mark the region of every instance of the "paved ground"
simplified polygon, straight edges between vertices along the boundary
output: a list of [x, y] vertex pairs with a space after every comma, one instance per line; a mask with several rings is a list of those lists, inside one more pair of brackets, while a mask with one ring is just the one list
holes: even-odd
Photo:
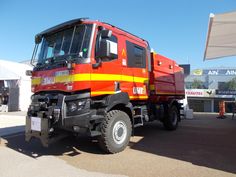
[[26, 112], [7, 112], [9, 113], [0, 112], [0, 136], [16, 133], [24, 131], [25, 119]]
[[[178, 177], [220, 176], [218, 177], [236, 176], [236, 120], [226, 119], [215, 119], [217, 115], [207, 114], [209, 115], [194, 114], [195, 119], [182, 121], [178, 130], [173, 132], [165, 131], [160, 123], [153, 123], [135, 130], [136, 136], [131, 139], [129, 146], [124, 152], [113, 155], [107, 155], [100, 151], [95, 140], [89, 140], [85, 138], [75, 138], [71, 137], [60, 141], [49, 148], [42, 148], [39, 142], [35, 140], [29, 144], [24, 142], [24, 135], [20, 133], [3, 137], [0, 147], [0, 176], [33, 176], [34, 173], [37, 176], [112, 176], [111, 173], [115, 176], [120, 175], [143, 177], [153, 176], [157, 177], [174, 176]], [[6, 163], [6, 160], [12, 163]]]

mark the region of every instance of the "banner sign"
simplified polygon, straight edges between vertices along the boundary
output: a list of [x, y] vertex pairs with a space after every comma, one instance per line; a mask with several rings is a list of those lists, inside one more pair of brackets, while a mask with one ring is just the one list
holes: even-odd
[[215, 90], [213, 89], [186, 89], [185, 92], [186, 96], [193, 97], [215, 97]]
[[236, 98], [236, 90], [223, 90], [207, 89], [185, 89], [185, 95], [188, 97], [194, 97], [211, 98]]
[[236, 90], [216, 90], [216, 94], [219, 95], [236, 95]]
[[193, 75], [217, 75], [232, 76], [236, 76], [236, 69], [206, 69], [204, 70], [198, 69], [194, 70], [193, 71]]

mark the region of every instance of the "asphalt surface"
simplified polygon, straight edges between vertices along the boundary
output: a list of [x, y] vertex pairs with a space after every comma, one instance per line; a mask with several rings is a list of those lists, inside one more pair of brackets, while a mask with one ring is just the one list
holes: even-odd
[[9, 113], [0, 112], [0, 137], [6, 135], [12, 134], [24, 131], [25, 127], [25, 118], [26, 112], [7, 112]]
[[43, 148], [38, 140], [34, 140], [30, 143], [24, 142], [24, 133], [19, 133], [3, 136], [1, 140], [0, 151], [0, 176], [25, 176], [23, 177], [32, 176], [117, 176], [121, 175], [135, 177], [174, 177], [197, 177], [204, 176], [208, 177], [215, 176], [223, 177], [232, 176], [236, 176], [236, 119], [232, 121], [229, 115], [227, 119], [216, 119], [217, 114], [195, 114], [193, 120], [183, 120], [179, 125], [178, 130], [170, 132], [164, 130], [161, 124], [157, 123], [151, 123], [135, 130], [135, 135], [131, 140], [128, 148], [124, 151], [120, 153], [112, 155], [104, 154], [98, 147], [96, 140], [85, 138], [81, 138], [69, 137], [58, 142], [47, 148]]

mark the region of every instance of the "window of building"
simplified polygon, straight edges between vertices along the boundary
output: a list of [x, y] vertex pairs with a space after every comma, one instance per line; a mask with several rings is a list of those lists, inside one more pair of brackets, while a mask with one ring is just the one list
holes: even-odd
[[146, 66], [146, 52], [144, 48], [131, 42], [127, 41], [126, 42], [127, 55], [128, 63], [128, 67], [141, 68], [145, 68]]
[[185, 88], [188, 89], [208, 89], [208, 85], [207, 87], [208, 84], [204, 82], [197, 80], [192, 81], [194, 82], [185, 82]]
[[218, 89], [221, 90], [228, 90], [228, 86], [226, 82], [218, 82]]
[[4, 87], [4, 80], [0, 80], [0, 89]]

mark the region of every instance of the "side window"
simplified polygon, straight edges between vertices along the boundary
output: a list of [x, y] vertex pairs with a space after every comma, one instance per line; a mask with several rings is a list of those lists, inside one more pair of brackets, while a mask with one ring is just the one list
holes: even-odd
[[[99, 32], [96, 39], [95, 54], [95, 58], [98, 58], [99, 54], [99, 41], [104, 40], [108, 41], [109, 42], [110, 50], [110, 54], [111, 54], [113, 59], [117, 59], [118, 57], [118, 40], [116, 36], [114, 35], [113, 35], [109, 38], [103, 39], [99, 39], [101, 38]], [[112, 59], [103, 59], [103, 61], [109, 61]]]
[[131, 42], [127, 41], [126, 42], [127, 55], [128, 63], [128, 67], [143, 68], [147, 67], [146, 66], [146, 53], [144, 48]]

